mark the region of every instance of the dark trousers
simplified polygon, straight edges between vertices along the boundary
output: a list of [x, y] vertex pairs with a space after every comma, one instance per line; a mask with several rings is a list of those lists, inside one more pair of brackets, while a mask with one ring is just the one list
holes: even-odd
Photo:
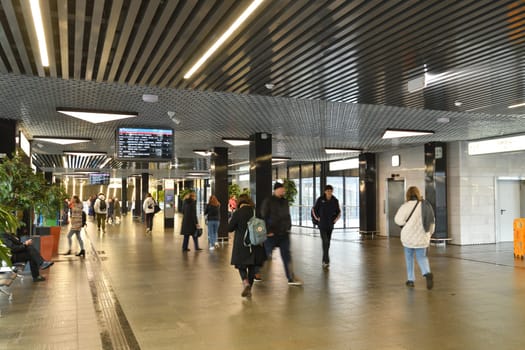
[[256, 271], [256, 266], [254, 265], [245, 265], [247, 266], [242, 265], [244, 266], [238, 266], [237, 268], [241, 277], [242, 280], [248, 280], [250, 286], [253, 285], [255, 275]]
[[330, 263], [329, 252], [330, 244], [332, 235], [333, 227], [331, 227], [327, 229], [320, 229], [320, 234], [322, 241], [323, 257], [322, 262], [327, 264]]
[[44, 260], [39, 253], [32, 245], [27, 245], [25, 251], [19, 252], [13, 255], [11, 259], [12, 263], [23, 262], [30, 261], [30, 268], [33, 279], [40, 275], [39, 270], [40, 265], [44, 262]]
[[267, 238], [267, 239], [264, 243], [264, 245], [267, 257], [271, 257], [272, 252], [275, 247], [279, 247], [282, 260], [286, 276], [289, 282], [293, 280], [293, 272], [291, 255], [290, 248], [290, 238], [288, 233], [283, 235], [275, 235]]
[[183, 248], [183, 251], [188, 249], [189, 239], [190, 236], [193, 238], [195, 250], [199, 249], [198, 241], [198, 237], [195, 234], [191, 235], [189, 235], [185, 234], [184, 236], [182, 250]]
[[151, 231], [152, 229], [154, 214], [155, 213], [146, 213], [145, 216], [146, 224], [147, 228]]

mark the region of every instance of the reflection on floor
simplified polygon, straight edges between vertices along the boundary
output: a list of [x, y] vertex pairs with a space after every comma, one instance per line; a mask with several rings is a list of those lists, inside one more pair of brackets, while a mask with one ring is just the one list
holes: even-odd
[[[127, 217], [118, 225], [109, 226], [105, 234], [98, 234], [90, 221], [88, 228], [86, 258], [59, 255], [54, 266], [43, 273], [49, 280], [34, 284], [29, 276], [11, 286], [14, 297], [12, 303], [0, 294], [0, 349], [335, 349], [508, 349], [520, 347], [525, 319], [525, 263], [513, 258], [512, 243], [462, 247], [431, 247], [429, 252], [431, 267], [435, 276], [435, 288], [426, 291], [424, 279], [418, 275], [414, 289], [406, 289], [403, 251], [398, 240], [381, 237], [363, 241], [355, 231], [335, 231], [331, 249], [331, 267], [327, 272], [321, 268], [321, 241], [313, 230], [293, 228], [292, 247], [295, 271], [305, 282], [303, 287], [287, 286], [278, 252], [264, 268], [264, 280], [254, 285], [252, 299], [241, 298], [241, 283], [237, 273], [229, 263], [231, 247], [226, 244], [213, 251], [181, 251], [182, 238], [176, 229], [162, 229], [162, 218], [159, 214], [152, 234], [146, 234], [143, 225]], [[67, 228], [63, 228], [59, 250], [67, 251]], [[199, 240], [203, 248], [207, 246], [205, 235]]]

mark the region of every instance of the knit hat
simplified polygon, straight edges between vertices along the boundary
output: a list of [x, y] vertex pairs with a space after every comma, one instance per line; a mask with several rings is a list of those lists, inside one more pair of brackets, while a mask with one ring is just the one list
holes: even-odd
[[274, 185], [273, 189], [275, 190], [279, 188], [284, 187], [284, 185], [282, 183], [278, 182], [277, 181]]

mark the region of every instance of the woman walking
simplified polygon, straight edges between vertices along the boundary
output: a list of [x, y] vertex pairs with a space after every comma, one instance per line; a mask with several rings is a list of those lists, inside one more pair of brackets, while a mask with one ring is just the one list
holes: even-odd
[[207, 219], [208, 232], [208, 236], [209, 250], [213, 250], [219, 247], [219, 245], [217, 242], [218, 231], [220, 220], [220, 203], [215, 195], [211, 195], [208, 203], [205, 210], [205, 214]]
[[255, 211], [254, 204], [251, 198], [245, 194], [239, 195], [237, 210], [233, 212], [231, 219], [228, 226], [228, 232], [234, 231], [234, 235], [231, 262], [239, 272], [243, 284], [242, 297], [251, 297], [251, 290], [254, 280], [256, 268], [261, 267], [266, 259], [266, 254], [263, 245], [251, 246], [245, 242], [245, 235], [248, 225], [248, 220], [253, 217]]
[[71, 227], [69, 232], [67, 236], [68, 240], [68, 246], [69, 248], [65, 255], [70, 255], [72, 246], [72, 236], [76, 235], [80, 248], [80, 252], [75, 255], [85, 257], [85, 252], [82, 237], [81, 239], [82, 217], [83, 206], [78, 196], [74, 195], [71, 200], [70, 208], [71, 210]]
[[429, 290], [433, 288], [433, 275], [430, 269], [429, 261], [427, 255], [427, 249], [430, 243], [430, 238], [434, 231], [435, 225], [435, 219], [432, 207], [427, 201], [423, 200], [417, 187], [413, 186], [406, 191], [406, 201], [398, 210], [394, 219], [396, 224], [402, 227], [400, 236], [401, 242], [404, 247], [407, 273], [408, 278], [406, 282], [406, 287], [414, 287], [415, 276], [414, 271], [414, 255], [422, 273], [426, 280], [426, 285]]
[[192, 191], [186, 197], [183, 202], [183, 216], [181, 226], [181, 234], [184, 236], [182, 248], [183, 253], [191, 250], [188, 247], [189, 239], [190, 235], [193, 238], [195, 250], [200, 251], [203, 249], [199, 248], [198, 237], [196, 233], [197, 228], [200, 228], [197, 217], [196, 202], [196, 193]]
[[143, 203], [143, 209], [145, 216], [146, 229], [146, 233], [150, 232], [151, 234], [152, 229], [154, 214], [155, 214], [155, 210], [154, 208], [156, 203], [155, 202], [152, 197], [151, 193], [147, 193], [146, 197]]

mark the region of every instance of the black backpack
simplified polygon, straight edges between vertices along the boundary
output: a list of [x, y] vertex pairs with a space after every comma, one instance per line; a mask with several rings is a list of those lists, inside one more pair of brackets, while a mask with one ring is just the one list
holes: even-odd
[[99, 209], [102, 210], [106, 210], [107, 207], [106, 204], [105, 200], [99, 199], [100, 200], [99, 205]]

